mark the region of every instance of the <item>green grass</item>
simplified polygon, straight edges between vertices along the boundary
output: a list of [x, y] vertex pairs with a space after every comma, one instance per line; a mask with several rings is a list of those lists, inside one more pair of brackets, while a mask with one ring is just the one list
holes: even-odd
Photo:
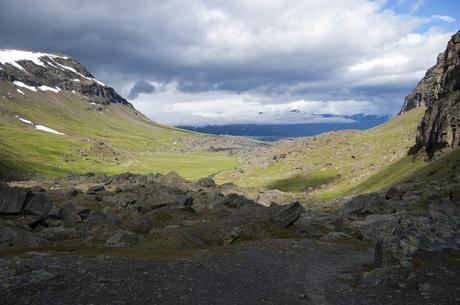
[[276, 180], [267, 185], [267, 189], [275, 189], [286, 192], [300, 192], [305, 191], [309, 188], [315, 188], [321, 185], [326, 184], [336, 179], [337, 175], [328, 171], [324, 171], [322, 172], [315, 172], [308, 176], [296, 175], [289, 177]]
[[[236, 160], [219, 153], [181, 153], [179, 145], [174, 143], [176, 138], [190, 136], [194, 133], [153, 123], [140, 113], [121, 105], [110, 105], [102, 113], [98, 111], [82, 97], [68, 92], [63, 92], [59, 94], [25, 91], [26, 95], [19, 94], [11, 83], [2, 80], [0, 87], [0, 179], [20, 179], [68, 175], [90, 172], [112, 174], [128, 171], [135, 173], [159, 172], [164, 173], [174, 170], [187, 179], [197, 179], [222, 170], [233, 168], [239, 164]], [[66, 137], [39, 131], [17, 119], [16, 115], [65, 133]], [[88, 139], [104, 142], [110, 147], [109, 151], [96, 151]], [[111, 153], [115, 151], [118, 161]], [[82, 156], [82, 151], [86, 152], [86, 156]]]
[[[314, 190], [308, 192], [310, 200], [326, 201], [342, 197], [353, 193], [371, 191], [391, 184], [423, 165], [423, 160], [412, 161], [407, 155], [407, 151], [415, 142], [416, 129], [426, 109], [418, 108], [403, 115], [398, 116], [379, 126], [365, 131], [349, 130], [327, 133], [316, 136], [278, 143], [268, 154], [258, 156], [249, 164], [242, 167], [243, 172], [231, 170], [220, 173], [217, 177], [218, 182], [233, 182], [240, 186], [253, 189], [276, 189], [287, 192], [304, 193], [310, 185]], [[285, 154], [286, 158], [273, 162], [273, 155]]]

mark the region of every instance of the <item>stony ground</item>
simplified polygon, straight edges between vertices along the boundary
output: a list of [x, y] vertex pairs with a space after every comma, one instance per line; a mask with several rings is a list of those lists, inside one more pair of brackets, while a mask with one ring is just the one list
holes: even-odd
[[[460, 277], [459, 252], [419, 257], [420, 267], [413, 272], [411, 278], [397, 285], [386, 285], [375, 288], [362, 288], [357, 278], [360, 271], [373, 262], [373, 250], [359, 250], [350, 246], [316, 242], [309, 240], [267, 240], [233, 245], [210, 251], [200, 252], [191, 257], [178, 259], [148, 259], [132, 257], [108, 256], [63, 256], [42, 252], [31, 252], [15, 257], [4, 257], [0, 258], [2, 288], [0, 294], [3, 304], [192, 304], [459, 304], [460, 292], [457, 284]], [[444, 263], [447, 256], [454, 263], [448, 264]], [[12, 277], [6, 273], [15, 273]]]
[[0, 299], [2, 304], [342, 304], [458, 304], [460, 293], [458, 283], [460, 276], [460, 236], [459, 197], [457, 176], [453, 176], [445, 185], [437, 178], [436, 189], [428, 184], [420, 189], [416, 181], [376, 193], [364, 194], [346, 200], [340, 205], [314, 209], [297, 202], [263, 205], [238, 193], [238, 188], [230, 184], [218, 185], [208, 177], [192, 183], [173, 172], [166, 175], [155, 174], [139, 175], [127, 173], [114, 176], [85, 175], [35, 181], [0, 184]]

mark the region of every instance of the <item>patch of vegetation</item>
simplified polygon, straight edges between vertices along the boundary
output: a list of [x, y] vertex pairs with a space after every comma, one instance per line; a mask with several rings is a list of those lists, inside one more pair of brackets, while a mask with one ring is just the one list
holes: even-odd
[[324, 185], [335, 180], [337, 177], [337, 175], [330, 171], [323, 171], [321, 172], [314, 172], [307, 176], [301, 175], [296, 175], [289, 177], [276, 180], [267, 185], [267, 189], [275, 189], [286, 192], [301, 192], [309, 190], [309, 188], [316, 188], [319, 186]]
[[[101, 111], [81, 96], [64, 91], [59, 94], [27, 91], [25, 95], [19, 94], [10, 82], [0, 81], [0, 180], [11, 180], [79, 174], [89, 172], [113, 174], [129, 171], [135, 173], [147, 173], [154, 172], [165, 173], [174, 170], [187, 179], [197, 179], [217, 172], [223, 169], [235, 168], [239, 164], [236, 160], [219, 153], [183, 153], [175, 140], [179, 137], [193, 136], [191, 132], [153, 123], [139, 112], [117, 104], [108, 105]], [[17, 116], [65, 133], [65, 136], [52, 134], [36, 130], [31, 125], [21, 122]]]
[[[280, 142], [268, 153], [256, 156], [248, 165], [243, 166], [241, 170], [222, 171], [216, 178], [219, 183], [232, 182], [242, 187], [253, 189], [267, 188], [276, 189], [296, 193], [307, 193], [308, 196], [298, 196], [298, 198], [308, 198], [309, 203], [332, 200], [351, 194], [373, 191], [390, 185], [403, 178], [424, 165], [423, 158], [413, 160], [407, 156], [408, 149], [414, 145], [417, 126], [424, 114], [425, 108], [417, 108], [402, 115], [398, 116], [379, 126], [365, 131], [347, 130], [325, 133], [320, 135], [288, 141]], [[306, 192], [305, 186], [310, 186], [315, 189]], [[285, 156], [275, 160], [274, 156]]]

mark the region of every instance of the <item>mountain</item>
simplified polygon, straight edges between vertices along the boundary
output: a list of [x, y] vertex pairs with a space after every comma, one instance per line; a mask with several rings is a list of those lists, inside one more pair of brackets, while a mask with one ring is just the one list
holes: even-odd
[[81, 64], [69, 56], [28, 51], [1, 49], [0, 54], [0, 180], [23, 179], [34, 177], [78, 174], [87, 172], [108, 173], [117, 173], [126, 171], [141, 172], [164, 172], [175, 170], [189, 178], [197, 178], [211, 174], [223, 168], [235, 166], [236, 161], [221, 154], [201, 152], [183, 153], [179, 139], [193, 136], [190, 132], [161, 125], [151, 121], [138, 111], [112, 88], [99, 81]]
[[118, 103], [133, 108], [131, 104], [122, 97], [112, 88], [105, 85], [88, 72], [86, 68], [75, 60], [67, 56], [20, 50], [16, 50], [0, 49], [0, 79], [11, 82], [17, 86], [19, 90], [26, 89], [30, 91], [50, 91], [54, 92], [63, 90], [78, 93], [88, 98], [88, 101], [100, 104]]
[[433, 155], [437, 150], [448, 151], [460, 146], [460, 30], [450, 40], [445, 51], [439, 55], [436, 65], [427, 71], [426, 75], [418, 84], [414, 91], [408, 95], [402, 108], [401, 113], [407, 112], [415, 107], [423, 105], [427, 107], [426, 112], [418, 128], [416, 142], [413, 150], [418, 151], [424, 148], [429, 155]]
[[179, 125], [178, 128], [204, 133], [220, 135], [224, 135], [243, 136], [265, 141], [276, 141], [284, 139], [291, 139], [301, 137], [312, 136], [327, 132], [348, 129], [354, 129], [363, 130], [371, 128], [384, 123], [391, 118], [388, 116], [380, 116], [359, 114], [350, 116], [341, 116], [329, 114], [319, 114], [315, 116], [319, 119], [313, 123], [273, 124], [242, 124], [220, 125], [192, 126], [185, 126]]

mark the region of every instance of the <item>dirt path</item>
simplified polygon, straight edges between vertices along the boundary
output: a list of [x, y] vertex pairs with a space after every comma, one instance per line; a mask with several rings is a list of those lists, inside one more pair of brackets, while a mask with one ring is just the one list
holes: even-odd
[[[384, 298], [391, 294], [399, 294], [390, 288], [380, 289], [365, 289], [356, 287], [353, 276], [363, 265], [371, 263], [373, 258], [373, 251], [355, 251], [351, 247], [335, 244], [323, 245], [307, 240], [269, 240], [244, 243], [198, 254], [192, 258], [167, 260], [151, 260], [132, 257], [117, 257], [113, 256], [87, 257], [57, 256], [44, 253], [35, 253], [14, 257], [0, 257], [0, 298], [3, 304], [163, 304], [195, 304], [199, 305], [222, 304], [290, 304], [387, 304]], [[397, 299], [388, 297], [388, 305]], [[424, 304], [419, 300], [414, 299], [415, 304]]]

